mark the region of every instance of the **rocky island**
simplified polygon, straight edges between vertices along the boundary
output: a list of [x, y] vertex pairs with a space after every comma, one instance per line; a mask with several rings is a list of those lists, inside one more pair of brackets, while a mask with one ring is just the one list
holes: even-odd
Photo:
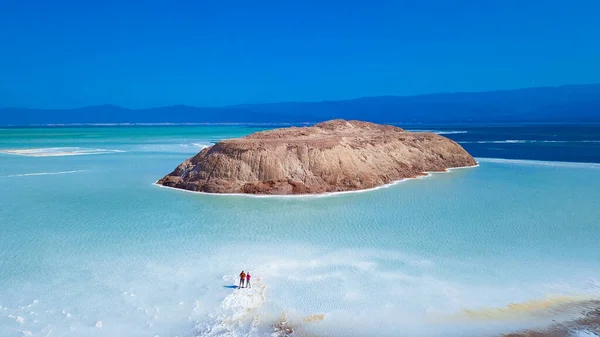
[[394, 126], [358, 121], [332, 120], [309, 127], [291, 127], [259, 132], [237, 139], [224, 140], [204, 149], [196, 155], [180, 164], [175, 170], [158, 181], [158, 185], [200, 192], [286, 195], [291, 194], [312, 194], [369, 189], [403, 179], [421, 176], [429, 172], [439, 172], [451, 168], [476, 166], [474, 158], [455, 142], [437, 134], [425, 132], [409, 132]]

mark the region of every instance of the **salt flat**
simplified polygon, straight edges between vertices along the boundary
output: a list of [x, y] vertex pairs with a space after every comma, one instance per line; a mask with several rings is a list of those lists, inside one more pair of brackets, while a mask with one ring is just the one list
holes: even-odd
[[[35, 161], [25, 156], [0, 156], [0, 232], [0, 336], [121, 336], [125, 330], [127, 336], [270, 336], [275, 329], [293, 329], [299, 335], [344, 336], [491, 336], [574, 317], [600, 296], [600, 214], [596, 211], [600, 196], [600, 169], [597, 165], [529, 160], [479, 159], [479, 168], [455, 170], [370, 191], [319, 197], [289, 198], [246, 198], [180, 192], [151, 185], [168, 170], [201, 149], [195, 145], [252, 132], [244, 127], [76, 129], [71, 137], [63, 130], [34, 130], [40, 137], [0, 135], [0, 149], [40, 149], [60, 131], [63, 137], [51, 148], [116, 149], [126, 152], [91, 156], [58, 156]], [[253, 289], [230, 289], [242, 269], [251, 272], [256, 282]]]

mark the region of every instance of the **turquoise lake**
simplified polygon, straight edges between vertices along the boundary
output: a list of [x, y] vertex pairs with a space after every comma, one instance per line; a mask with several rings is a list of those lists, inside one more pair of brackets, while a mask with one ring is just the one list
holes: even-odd
[[[163, 126], [159, 127], [105, 127], [0, 129], [0, 336], [180, 336], [271, 336], [274, 324], [285, 322], [302, 336], [490, 336], [576, 317], [588, 301], [600, 299], [600, 164], [523, 159], [523, 150], [518, 159], [478, 157], [479, 167], [454, 170], [359, 193], [304, 197], [261, 197], [205, 195], [158, 187], [153, 183], [189, 157], [218, 140], [245, 135], [264, 128], [241, 126]], [[240, 270], [250, 271], [254, 277], [252, 289], [232, 289]], [[587, 145], [585, 161], [591, 160], [594, 148]], [[537, 151], [530, 141], [527, 151]]]

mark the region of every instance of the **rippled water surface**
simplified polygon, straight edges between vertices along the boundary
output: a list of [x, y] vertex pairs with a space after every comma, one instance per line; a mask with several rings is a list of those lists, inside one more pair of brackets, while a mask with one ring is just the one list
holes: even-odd
[[[479, 158], [480, 166], [408, 181], [373, 191], [323, 197], [271, 198], [201, 195], [153, 186], [153, 182], [203, 147], [222, 138], [237, 137], [259, 129], [238, 126], [209, 127], [0, 129], [0, 151], [20, 151], [0, 154], [0, 336], [260, 336], [272, 334], [274, 325], [287, 324], [300, 335], [347, 336], [485, 336], [573, 317], [590, 301], [600, 297], [600, 164]], [[253, 273], [253, 289], [230, 288], [242, 268]]]

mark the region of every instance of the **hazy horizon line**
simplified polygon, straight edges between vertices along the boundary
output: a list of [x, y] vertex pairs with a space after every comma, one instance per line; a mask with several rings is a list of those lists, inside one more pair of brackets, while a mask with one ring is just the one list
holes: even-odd
[[[170, 123], [166, 122], [150, 123], [57, 123], [39, 124], [17, 125], [0, 125], [0, 130], [5, 129], [36, 128], [51, 128], [74, 127], [128, 127], [187, 126], [253, 126], [257, 127], [264, 126], [309, 126], [329, 120], [319, 120], [321, 121], [291, 122], [217, 122], [193, 123]], [[475, 122], [471, 123], [465, 122], [451, 122], [445, 123], [441, 122], [435, 123], [411, 122], [378, 122], [377, 124], [400, 126], [404, 128], [421, 127], [438, 127], [442, 128], [455, 127], [472, 127], [503, 126], [507, 127], [522, 126], [600, 126], [600, 122], [484, 122]], [[410, 131], [416, 130], [406, 129]], [[424, 132], [429, 130], [421, 130]]]
[[475, 91], [452, 91], [425, 93], [421, 94], [397, 95], [386, 95], [364, 96], [350, 98], [307, 101], [300, 100], [296, 101], [281, 101], [257, 103], [245, 103], [222, 105], [198, 105], [180, 104], [160, 105], [152, 107], [138, 108], [133, 108], [125, 107], [121, 105], [108, 103], [104, 104], [93, 104], [67, 108], [46, 108], [26, 107], [8, 106], [0, 107], [0, 109], [42, 110], [73, 110], [89, 108], [111, 107], [129, 110], [148, 110], [172, 107], [207, 108], [208, 109], [212, 108], [216, 109], [223, 108], [241, 108], [250, 106], [261, 105], [290, 104], [304, 104], [334, 102], [358, 100], [372, 98], [397, 97], [412, 97], [442, 95], [471, 94], [498, 92], [504, 92], [537, 89], [546, 89], [568, 87], [593, 86], [600, 85], [600, 82], [592, 82], [594, 83], [576, 84], [568, 84], [540, 86], [522, 87], [510, 89], [502, 89]]

